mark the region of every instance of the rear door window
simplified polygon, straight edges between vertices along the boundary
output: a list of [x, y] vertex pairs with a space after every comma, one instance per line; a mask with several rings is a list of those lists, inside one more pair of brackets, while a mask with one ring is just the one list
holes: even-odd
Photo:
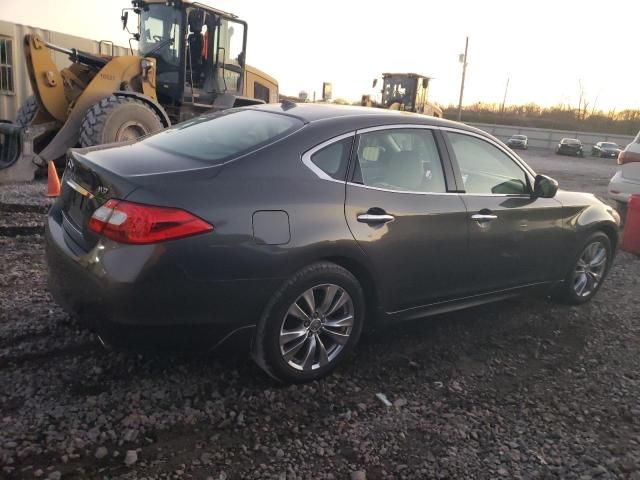
[[432, 131], [425, 129], [402, 128], [375, 131], [361, 134], [359, 139], [356, 169], [354, 173], [354, 182], [367, 186], [389, 190], [407, 192], [430, 193], [444, 193], [447, 189], [442, 166]]
[[197, 117], [169, 128], [147, 138], [141, 141], [146, 145], [179, 155], [184, 155], [214, 164], [218, 164], [254, 150], [271, 143], [301, 128], [304, 122], [291, 116], [256, 110], [248, 109], [246, 110], [232, 110], [210, 116]]

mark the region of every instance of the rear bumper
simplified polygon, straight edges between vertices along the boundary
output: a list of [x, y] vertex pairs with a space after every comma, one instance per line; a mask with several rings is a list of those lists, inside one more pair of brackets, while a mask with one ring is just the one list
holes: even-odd
[[176, 264], [175, 249], [190, 246], [161, 244], [140, 246], [120, 245], [108, 241], [100, 242], [87, 253], [81, 252], [58, 221], [53, 208], [46, 222], [45, 234], [49, 289], [56, 302], [110, 343], [130, 345], [141, 344], [209, 349], [225, 339], [251, 333], [269, 299], [281, 283], [281, 279], [210, 280], [190, 273], [188, 269], [189, 262]]
[[624, 178], [622, 174], [622, 170], [620, 168], [612, 178], [608, 186], [608, 193], [609, 197], [623, 203], [628, 203], [632, 194], [640, 194], [640, 182], [636, 183]]
[[570, 155], [576, 155], [574, 156], [582, 155], [583, 151], [581, 149], [577, 150], [575, 149], [559, 148], [558, 150], [557, 148], [557, 153], [561, 154]]

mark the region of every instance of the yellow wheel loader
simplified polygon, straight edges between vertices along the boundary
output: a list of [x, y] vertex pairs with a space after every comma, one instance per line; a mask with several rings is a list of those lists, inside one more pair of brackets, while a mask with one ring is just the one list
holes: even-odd
[[[275, 79], [245, 64], [247, 36], [247, 24], [232, 14], [187, 0], [132, 0], [132, 8], [122, 10], [123, 29], [128, 29], [129, 12], [137, 13], [138, 25], [131, 38], [138, 42], [138, 55], [116, 56], [96, 55], [54, 45], [35, 35], [25, 35], [24, 50], [33, 93], [19, 110], [15, 124], [0, 120], [0, 183], [31, 180], [37, 167], [51, 160], [61, 163], [68, 148], [79, 146], [85, 147], [134, 139], [204, 113], [238, 106], [278, 101], [278, 86]], [[49, 49], [67, 54], [72, 62], [70, 66], [59, 71], [51, 59]]]
[[[371, 95], [363, 95], [360, 103], [364, 106], [381, 108], [393, 110], [400, 110], [423, 114], [441, 118], [443, 113], [441, 108], [428, 100], [428, 89], [431, 78], [427, 76], [413, 73], [383, 73], [382, 76], [383, 83], [382, 90], [377, 92], [373, 99]], [[373, 79], [372, 88], [373, 90], [378, 83], [378, 79]]]

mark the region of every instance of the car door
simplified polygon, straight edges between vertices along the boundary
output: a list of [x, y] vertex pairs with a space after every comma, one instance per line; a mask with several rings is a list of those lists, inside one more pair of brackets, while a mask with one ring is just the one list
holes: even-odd
[[[387, 126], [359, 131], [352, 161], [351, 178], [346, 184], [345, 212], [347, 223], [354, 237], [368, 257], [379, 282], [383, 306], [389, 312], [423, 305], [458, 294], [459, 280], [464, 270], [467, 251], [467, 235], [466, 208], [459, 196], [452, 192], [454, 181], [451, 166], [443, 163], [434, 130], [414, 126]], [[440, 149], [445, 149], [444, 144], [440, 144]]]
[[470, 273], [468, 278], [479, 291], [493, 291], [505, 288], [557, 279], [560, 261], [565, 252], [562, 205], [554, 198], [538, 198], [532, 194], [533, 173], [505, 148], [483, 136], [464, 131], [446, 131], [445, 135], [454, 169], [465, 192], [461, 195], [468, 212]]

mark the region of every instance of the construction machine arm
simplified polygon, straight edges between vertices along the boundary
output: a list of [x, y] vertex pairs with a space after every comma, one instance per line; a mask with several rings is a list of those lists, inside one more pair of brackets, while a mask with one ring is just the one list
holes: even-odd
[[69, 49], [52, 44], [43, 40], [44, 45], [50, 49], [67, 54], [72, 62], [86, 65], [97, 68], [103, 68], [109, 61], [109, 59], [83, 52], [73, 48]]
[[60, 122], [64, 122], [66, 119], [69, 105], [65, 93], [63, 80], [60, 72], [52, 60], [45, 43], [38, 35], [33, 35], [27, 34], [24, 39], [24, 48], [26, 63], [33, 92], [36, 97], [42, 113]]
[[52, 50], [67, 54], [72, 62], [84, 65], [97, 70], [103, 69], [109, 63], [110, 59], [94, 55], [74, 49], [69, 49], [55, 45], [45, 41], [37, 35], [26, 35], [24, 41], [24, 48], [32, 89], [42, 110], [53, 119], [63, 122], [67, 119], [69, 107], [69, 101], [65, 93], [62, 75], [52, 60], [48, 50]]

